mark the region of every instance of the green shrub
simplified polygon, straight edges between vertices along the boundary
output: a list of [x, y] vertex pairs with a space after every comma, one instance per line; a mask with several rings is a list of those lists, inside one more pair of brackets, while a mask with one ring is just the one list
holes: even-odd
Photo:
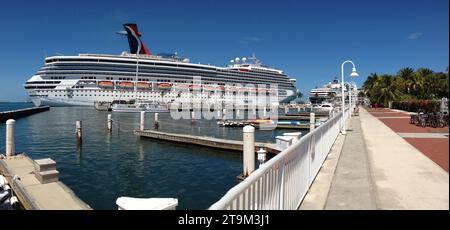
[[392, 108], [411, 112], [416, 112], [420, 111], [427, 112], [438, 112], [440, 109], [440, 101], [432, 100], [406, 100], [402, 101], [396, 101], [392, 103]]

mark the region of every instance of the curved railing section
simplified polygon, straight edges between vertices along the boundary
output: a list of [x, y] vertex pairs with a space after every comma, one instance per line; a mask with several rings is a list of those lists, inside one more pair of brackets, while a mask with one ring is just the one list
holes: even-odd
[[243, 181], [231, 189], [218, 201], [209, 208], [211, 210], [294, 210], [298, 208], [331, 149], [340, 131], [342, 123], [342, 119], [347, 119], [349, 114], [347, 108], [345, 112], [341, 112], [336, 115], [289, 147], [262, 165], [248, 177]]

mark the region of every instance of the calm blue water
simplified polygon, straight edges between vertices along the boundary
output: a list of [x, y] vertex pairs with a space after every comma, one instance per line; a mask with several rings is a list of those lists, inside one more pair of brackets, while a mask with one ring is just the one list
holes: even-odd
[[[144, 197], [171, 197], [178, 198], [179, 202], [177, 209], [205, 209], [215, 202], [237, 183], [236, 177], [242, 170], [242, 157], [240, 153], [223, 151], [195, 146], [191, 146], [138, 138], [131, 131], [138, 128], [139, 114], [113, 113], [114, 129], [110, 135], [106, 127], [107, 112], [97, 111], [93, 108], [77, 107], [55, 107], [45, 112], [16, 120], [16, 151], [25, 152], [34, 159], [50, 157], [57, 162], [57, 168], [60, 172], [60, 180], [70, 187], [81, 199], [95, 209], [117, 209], [115, 202], [119, 196]], [[215, 120], [200, 120], [193, 126], [189, 120], [173, 120], [169, 114], [160, 114], [160, 130], [164, 131], [242, 140], [242, 128], [228, 128], [218, 127]], [[262, 131], [257, 130], [256, 140], [263, 142], [274, 142], [274, 137], [290, 130]], [[75, 137], [75, 120], [83, 120], [83, 144], [77, 148]], [[0, 111], [33, 106], [25, 103], [0, 103]], [[5, 151], [5, 125], [3, 122], [0, 126], [0, 153]], [[147, 114], [145, 127], [150, 128], [153, 123], [153, 115]]]
[[13, 110], [27, 108], [35, 106], [31, 102], [29, 103], [12, 103], [0, 102], [0, 112], [4, 111], [8, 111]]

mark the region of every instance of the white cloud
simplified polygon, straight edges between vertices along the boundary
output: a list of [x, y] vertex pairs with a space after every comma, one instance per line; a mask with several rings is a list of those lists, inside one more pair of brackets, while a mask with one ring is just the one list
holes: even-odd
[[258, 42], [261, 40], [257, 37], [253, 36], [248, 36], [250, 37], [245, 37], [240, 40], [239, 42], [242, 44], [249, 44]]
[[411, 33], [408, 37], [409, 40], [415, 40], [421, 37], [423, 34], [422, 32], [413, 32], [415, 33]]

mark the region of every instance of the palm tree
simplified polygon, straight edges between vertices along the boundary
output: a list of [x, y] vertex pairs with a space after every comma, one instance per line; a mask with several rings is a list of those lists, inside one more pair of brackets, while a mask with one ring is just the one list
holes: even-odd
[[411, 88], [413, 91], [412, 93], [419, 98], [423, 98], [425, 97], [424, 88], [425, 84], [425, 80], [430, 77], [433, 73], [433, 71], [429, 69], [423, 68], [419, 68], [414, 75], [411, 82]]
[[374, 90], [374, 97], [375, 101], [385, 106], [390, 102], [388, 101], [393, 101], [397, 99], [400, 95], [399, 86], [401, 83], [399, 78], [394, 77], [390, 75], [383, 75], [382, 77], [381, 75], [381, 80], [377, 87]]
[[398, 76], [402, 79], [404, 84], [403, 84], [405, 88], [405, 93], [410, 93], [410, 88], [412, 80], [413, 77], [415, 73], [414, 74], [414, 69], [407, 67], [406, 68], [402, 68], [398, 73]]
[[297, 90], [296, 94], [297, 98], [302, 98], [303, 97], [303, 93], [299, 90]]
[[379, 76], [375, 73], [371, 73], [368, 77], [366, 81], [365, 81], [363, 85], [364, 91], [364, 92], [369, 98], [372, 97], [373, 90], [378, 86], [381, 80]]

